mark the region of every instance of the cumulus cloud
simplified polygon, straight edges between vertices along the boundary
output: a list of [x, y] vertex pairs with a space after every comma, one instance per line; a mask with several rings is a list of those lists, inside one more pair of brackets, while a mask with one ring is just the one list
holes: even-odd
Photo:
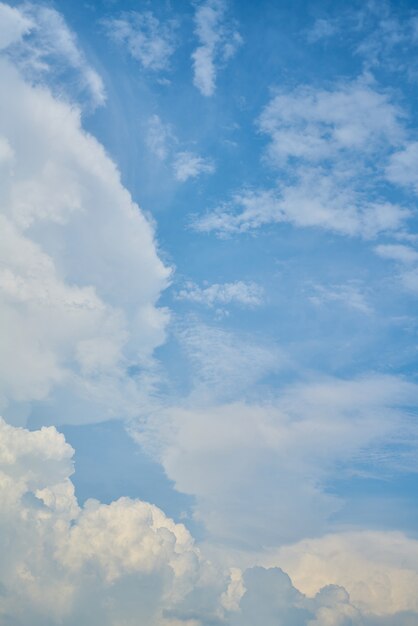
[[388, 199], [380, 192], [380, 180], [387, 170], [387, 161], [405, 141], [402, 110], [372, 84], [365, 80], [343, 83], [328, 90], [301, 87], [288, 91], [282, 90], [265, 106], [258, 120], [259, 131], [268, 138], [265, 160], [280, 176], [277, 187], [270, 189], [240, 189], [229, 200], [193, 220], [193, 227], [199, 231], [213, 231], [222, 236], [255, 230], [270, 224], [289, 222], [298, 227], [317, 227], [344, 235], [372, 238], [386, 232], [396, 232], [404, 227], [412, 211]]
[[214, 284], [202, 287], [192, 282], [186, 283], [185, 287], [178, 292], [177, 298], [181, 300], [185, 300], [205, 305], [211, 307], [218, 305], [237, 304], [243, 306], [253, 307], [261, 305], [263, 301], [263, 291], [260, 286], [254, 283], [248, 283], [241, 281], [237, 281], [232, 283]]
[[298, 87], [294, 91], [279, 93], [266, 105], [259, 119], [259, 127], [261, 132], [268, 135], [270, 140], [268, 155], [275, 162], [279, 164], [285, 163], [292, 158], [315, 162], [351, 151], [361, 151], [369, 154], [378, 148], [397, 145], [403, 137], [402, 112], [395, 104], [391, 103], [387, 95], [378, 91], [374, 86], [364, 81], [354, 81], [329, 90], [324, 90], [307, 87]]
[[156, 507], [140, 501], [122, 498], [108, 505], [89, 499], [82, 508], [78, 505], [71, 481], [73, 451], [53, 426], [32, 432], [12, 427], [0, 420], [0, 487], [2, 503], [0, 518], [0, 538], [2, 557], [0, 568], [0, 621], [5, 624], [27, 625], [88, 623], [93, 624], [132, 624], [140, 622], [152, 625], [171, 624], [163, 618], [166, 611], [173, 610], [195, 589], [205, 585], [209, 588], [214, 577], [208, 564], [204, 562], [190, 535], [183, 525], [175, 523]]
[[119, 17], [110, 18], [103, 21], [110, 38], [114, 41], [127, 49], [132, 58], [139, 62], [144, 69], [156, 72], [169, 69], [169, 61], [175, 50], [175, 32], [176, 24], [172, 21], [161, 23], [151, 11], [140, 12], [136, 11], [123, 12]]
[[[0, 60], [0, 79], [4, 88], [0, 106], [0, 200], [2, 205], [0, 299], [0, 316], [9, 333], [2, 333], [0, 367], [1, 377], [0, 404], [9, 419], [23, 419], [43, 401], [48, 399], [45, 418], [54, 421], [77, 416], [78, 421], [103, 419], [136, 413], [153, 377], [150, 369], [153, 349], [164, 340], [167, 312], [155, 306], [160, 294], [167, 284], [170, 272], [158, 258], [152, 226], [121, 184], [119, 172], [100, 144], [82, 128], [79, 108], [55, 97], [47, 88], [29, 83], [6, 57]], [[131, 365], [140, 366], [142, 383], [126, 374]]]
[[[418, 542], [399, 532], [383, 532], [369, 530], [345, 532], [327, 535], [316, 539], [305, 539], [293, 545], [282, 547], [277, 554], [265, 556], [262, 561], [267, 567], [279, 563], [290, 575], [295, 586], [304, 593], [312, 597], [325, 585], [332, 583], [344, 587], [350, 595], [351, 602], [365, 614], [388, 615], [410, 611], [418, 614], [418, 602], [416, 591], [418, 580]], [[395, 617], [392, 623], [398, 623]]]
[[227, 6], [225, 0], [206, 0], [197, 6], [195, 17], [195, 32], [200, 44], [192, 54], [194, 73], [194, 84], [204, 96], [212, 96], [216, 88], [216, 78], [219, 64], [224, 63], [232, 57], [242, 43], [242, 38], [235, 28], [227, 23], [225, 15]]
[[[71, 480], [73, 450], [54, 427], [31, 431], [11, 426], [0, 420], [0, 545], [2, 556], [0, 567], [0, 618], [1, 624], [71, 626], [75, 623], [107, 626], [145, 624], [152, 626], [206, 626], [213, 623], [231, 626], [248, 626], [260, 621], [265, 625], [308, 626], [384, 626], [390, 623], [406, 626], [415, 623], [418, 613], [416, 590], [418, 571], [418, 543], [399, 533], [349, 533], [305, 541], [257, 558], [264, 566], [227, 567], [221, 562], [209, 562], [185, 527], [166, 517], [160, 509], [142, 501], [125, 498], [106, 504], [91, 499], [80, 507]], [[293, 579], [277, 566], [276, 562], [287, 563]]]

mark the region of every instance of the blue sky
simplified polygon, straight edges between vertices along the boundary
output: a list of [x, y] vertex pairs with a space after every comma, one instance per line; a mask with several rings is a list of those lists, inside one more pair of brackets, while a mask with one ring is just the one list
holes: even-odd
[[[0, 474], [5, 506], [0, 518], [4, 538], [13, 530], [17, 546], [3, 545], [8, 566], [0, 569], [0, 615], [5, 624], [89, 624], [169, 626], [245, 626], [261, 619], [264, 626], [418, 625], [417, 448], [417, 304], [418, 290], [417, 177], [418, 13], [413, 2], [372, 2], [185, 0], [69, 2], [50, 3], [0, 2], [0, 201], [0, 315], [6, 331], [0, 341]], [[53, 581], [62, 600], [53, 605], [46, 595]]]

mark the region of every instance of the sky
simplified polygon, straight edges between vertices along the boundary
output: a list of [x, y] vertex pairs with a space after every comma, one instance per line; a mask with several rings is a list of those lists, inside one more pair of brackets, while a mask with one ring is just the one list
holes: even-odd
[[17, 2], [0, 1], [0, 549], [0, 624], [6, 626], [389, 626], [418, 626], [418, 382], [417, 378], [418, 220], [418, 7], [412, 1], [243, 0], [68, 0]]

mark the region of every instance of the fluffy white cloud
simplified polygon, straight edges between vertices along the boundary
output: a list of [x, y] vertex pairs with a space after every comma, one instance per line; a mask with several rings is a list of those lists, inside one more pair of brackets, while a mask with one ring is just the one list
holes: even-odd
[[[72, 449], [53, 427], [32, 432], [12, 427], [0, 420], [0, 487], [2, 506], [0, 517], [0, 540], [2, 557], [0, 565], [0, 620], [2, 624], [59, 624], [70, 626], [76, 623], [106, 624], [110, 626], [146, 623], [152, 625], [171, 624], [163, 618], [165, 611], [174, 610], [195, 588], [211, 587], [211, 580], [216, 581], [210, 566], [204, 562], [186, 528], [170, 520], [158, 508], [143, 502], [122, 498], [108, 505], [91, 500], [81, 509], [74, 496], [74, 490], [69, 477], [72, 472]], [[215, 593], [219, 583], [213, 582]]]
[[263, 301], [263, 291], [260, 286], [254, 283], [248, 283], [241, 281], [237, 281], [232, 283], [212, 284], [204, 287], [200, 287], [192, 282], [186, 283], [185, 287], [178, 292], [177, 297], [179, 299], [206, 305], [210, 307], [219, 306], [235, 303], [244, 306], [252, 307], [261, 305]]
[[383, 233], [401, 230], [412, 211], [385, 198], [379, 188], [389, 156], [405, 142], [402, 110], [392, 102], [387, 95], [365, 80], [336, 85], [334, 89], [324, 90], [303, 86], [290, 91], [281, 91], [267, 104], [259, 118], [258, 125], [260, 132], [269, 138], [265, 156], [268, 164], [281, 175], [277, 187], [269, 190], [244, 188], [233, 195], [231, 201], [222, 204], [195, 220], [194, 227], [200, 231], [215, 231], [221, 236], [250, 231], [274, 223], [289, 222], [298, 227], [317, 227], [345, 235], [371, 238]]
[[224, 63], [233, 56], [242, 42], [240, 34], [232, 27], [228, 25], [225, 19], [226, 7], [226, 0], [206, 0], [197, 6], [195, 17], [195, 31], [200, 44], [192, 54], [194, 73], [194, 84], [204, 96], [212, 96], [216, 88], [216, 77], [219, 63]]
[[[34, 408], [33, 402], [49, 399], [46, 419], [56, 421], [76, 414], [79, 421], [136, 414], [153, 379], [149, 367], [154, 348], [164, 340], [167, 312], [155, 306], [161, 292], [167, 284], [170, 272], [158, 258], [152, 226], [121, 184], [118, 170], [99, 143], [82, 129], [79, 109], [54, 97], [48, 89], [28, 83], [8, 59], [0, 59], [0, 80], [4, 88], [0, 106], [0, 171], [1, 237], [0, 310], [1, 321], [9, 330], [1, 336], [0, 378], [0, 403], [9, 419], [22, 419]], [[130, 365], [142, 368], [142, 383], [128, 375]]]
[[126, 47], [132, 57], [141, 64], [144, 69], [158, 72], [168, 69], [170, 59], [175, 50], [175, 22], [169, 22], [161, 23], [151, 11], [140, 12], [136, 11], [123, 12], [120, 17], [104, 20], [104, 24], [110, 38], [119, 44]]
[[418, 581], [418, 542], [398, 532], [359, 531], [327, 535], [317, 539], [305, 539], [299, 543], [281, 548], [277, 554], [266, 556], [262, 561], [267, 567], [278, 563], [288, 572], [297, 588], [309, 596], [313, 596], [325, 585], [332, 583], [344, 587], [350, 595], [351, 602], [363, 612], [380, 615], [411, 611], [418, 613], [418, 600], [416, 592]]
[[[418, 542], [397, 533], [349, 533], [305, 541], [257, 558], [264, 567], [226, 568], [222, 563], [211, 563], [203, 555], [184, 526], [173, 522], [158, 507], [125, 497], [106, 505], [90, 499], [81, 507], [76, 500], [71, 479], [73, 450], [53, 427], [32, 431], [13, 427], [0, 420], [0, 493], [2, 504], [0, 515], [0, 622], [5, 625], [62, 626], [85, 624], [108, 626], [133, 626], [139, 623], [151, 626], [208, 626], [213, 623], [228, 626], [248, 626], [260, 621], [266, 626], [384, 626], [391, 623], [407, 626], [416, 623], [418, 612], [416, 592], [418, 569]], [[276, 566], [289, 567], [293, 580]]]
[[210, 159], [206, 159], [194, 153], [187, 151], [183, 151], [177, 153], [174, 159], [173, 166], [175, 177], [179, 182], [184, 182], [191, 178], [195, 178], [203, 174], [211, 174], [215, 171], [215, 167], [213, 163]]
[[269, 156], [275, 163], [282, 164], [292, 158], [315, 162], [338, 155], [342, 157], [349, 151], [369, 154], [380, 148], [399, 144], [404, 135], [401, 122], [403, 115], [401, 110], [389, 100], [388, 96], [365, 82], [360, 81], [341, 85], [332, 90], [317, 90], [307, 87], [300, 87], [293, 91], [280, 93], [271, 100], [264, 109], [259, 119], [259, 127], [262, 133], [267, 134], [270, 140], [268, 151]]

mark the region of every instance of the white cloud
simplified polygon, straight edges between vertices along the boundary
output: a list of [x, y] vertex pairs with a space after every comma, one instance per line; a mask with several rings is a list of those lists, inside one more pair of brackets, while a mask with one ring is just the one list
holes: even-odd
[[403, 227], [411, 211], [382, 196], [380, 182], [384, 175], [387, 157], [404, 143], [403, 112], [369, 81], [362, 79], [349, 83], [342, 83], [329, 90], [300, 87], [287, 92], [281, 91], [267, 104], [258, 120], [259, 130], [269, 138], [264, 160], [279, 174], [278, 187], [271, 189], [243, 189], [235, 193], [230, 202], [226, 202], [195, 220], [194, 227], [200, 231], [215, 231], [221, 236], [254, 230], [266, 225], [288, 221], [298, 227], [318, 227], [345, 235], [371, 238], [385, 232], [397, 231]]
[[400, 244], [383, 244], [376, 246], [375, 251], [378, 255], [384, 258], [396, 261], [401, 263], [408, 264], [413, 263], [418, 261], [418, 252], [412, 247]]
[[317, 18], [312, 27], [308, 30], [307, 35], [307, 41], [310, 43], [315, 43], [321, 40], [329, 38], [336, 35], [340, 30], [339, 24], [335, 20], [322, 18]]
[[285, 359], [282, 353], [274, 346], [260, 343], [253, 337], [242, 337], [216, 327], [212, 327], [197, 323], [192, 320], [186, 320], [183, 328], [179, 329], [177, 333], [182, 349], [191, 365], [193, 389], [191, 394], [193, 403], [202, 404], [218, 402], [227, 402], [236, 397], [243, 397], [256, 382], [260, 382], [268, 375], [283, 367]]
[[214, 163], [210, 159], [206, 159], [198, 155], [188, 151], [183, 151], [176, 154], [173, 162], [173, 166], [175, 177], [179, 182], [184, 182], [191, 178], [195, 178], [203, 174], [210, 174], [214, 173], [215, 169]]
[[[21, 5], [19, 9], [12, 9], [6, 5], [0, 3], [0, 10], [7, 24], [8, 36], [3, 47], [8, 46], [8, 54], [20, 67], [22, 71], [31, 78], [38, 80], [47, 80], [54, 88], [56, 75], [63, 69], [73, 71], [76, 79], [75, 83], [81, 93], [86, 92], [92, 105], [97, 106], [103, 105], [106, 99], [105, 88], [101, 77], [87, 61], [82, 51], [75, 35], [68, 27], [60, 13], [49, 7], [29, 2]], [[8, 23], [13, 11], [14, 25]], [[74, 94], [67, 94], [70, 98]], [[61, 94], [63, 88], [61, 83]]]
[[417, 172], [418, 162], [418, 142], [410, 142], [401, 150], [393, 154], [386, 169], [386, 175], [389, 181], [396, 184], [410, 188], [416, 193], [418, 193], [418, 176]]
[[[125, 497], [106, 505], [92, 499], [79, 506], [71, 479], [73, 450], [53, 427], [32, 431], [13, 427], [0, 420], [0, 546], [2, 557], [0, 564], [0, 620], [2, 624], [42, 626], [71, 626], [76, 623], [106, 626], [144, 624], [151, 626], [203, 626], [214, 623], [229, 626], [249, 626], [262, 620], [263, 626], [326, 626], [383, 626], [389, 623], [410, 626], [417, 617], [418, 542], [398, 533], [348, 533], [307, 540], [268, 553], [250, 556], [265, 567], [227, 568], [222, 562], [209, 562], [184, 526], [166, 517], [160, 509], [147, 503]], [[293, 580], [278, 567], [289, 567]]]
[[[401, 471], [412, 468], [409, 450], [416, 449], [417, 433], [410, 419], [408, 406], [417, 406], [418, 388], [394, 376], [364, 376], [349, 381], [335, 378], [284, 385], [274, 393], [262, 384], [264, 380], [282, 367], [285, 359], [270, 349], [263, 352], [237, 338], [228, 339], [226, 333], [205, 332], [199, 327], [188, 332], [183, 340], [188, 347], [191, 371], [196, 373], [189, 396], [154, 415], [151, 425], [142, 424], [135, 436], [152, 449], [179, 491], [196, 497], [195, 515], [205, 526], [212, 541], [258, 549], [262, 545], [275, 545], [323, 532], [328, 528], [329, 518], [343, 504], [322, 486], [333, 476], [338, 465], [340, 473], [347, 464], [360, 470], [364, 454], [370, 463], [378, 459], [382, 470]], [[403, 441], [406, 445], [405, 454], [397, 447]], [[390, 454], [391, 444], [396, 453]]]
[[275, 163], [282, 165], [292, 158], [316, 163], [326, 158], [343, 157], [347, 154], [361, 152], [363, 158], [379, 149], [398, 145], [404, 135], [402, 124], [403, 114], [399, 107], [391, 103], [387, 95], [379, 91], [365, 81], [361, 80], [352, 83], [342, 84], [331, 90], [314, 89], [309, 87], [299, 87], [293, 91], [280, 93], [273, 98], [264, 109], [259, 119], [259, 127], [262, 133], [267, 134], [270, 140], [268, 151], [269, 156]]
[[417, 38], [417, 19], [413, 10], [403, 12], [401, 16], [397, 9], [396, 5], [386, 0], [379, 2], [370, 0], [357, 6], [347, 4], [336, 16], [316, 19], [313, 25], [307, 32], [307, 41], [313, 43], [339, 36], [354, 54], [361, 57], [365, 71], [384, 65], [385, 71], [397, 73], [401, 67], [409, 79], [416, 80], [417, 76], [414, 64], [409, 61], [416, 54]]
[[171, 128], [168, 124], [164, 124], [158, 115], [154, 114], [149, 118], [146, 139], [147, 146], [150, 150], [159, 160], [163, 161], [168, 158], [170, 151], [170, 144], [175, 140]]
[[249, 232], [271, 224], [289, 222], [298, 227], [317, 227], [344, 235], [358, 236], [366, 238], [376, 237], [380, 233], [397, 231], [410, 215], [410, 211], [398, 205], [386, 201], [371, 202], [360, 193], [344, 185], [344, 181], [324, 172], [313, 169], [300, 171], [300, 180], [295, 184], [285, 185], [277, 190], [244, 190], [235, 194], [230, 202], [226, 202], [201, 217], [195, 218], [192, 225], [195, 230], [202, 232], [216, 232], [220, 237], [240, 233]]
[[406, 290], [414, 294], [418, 295], [418, 268], [405, 272], [401, 275], [401, 280], [403, 285]]
[[204, 561], [185, 527], [170, 520], [156, 507], [140, 501], [122, 498], [108, 505], [92, 500], [87, 501], [83, 508], [78, 505], [69, 476], [72, 472], [72, 449], [53, 427], [31, 432], [14, 428], [0, 421], [0, 486], [2, 509], [0, 515], [0, 540], [2, 557], [0, 565], [0, 622], [9, 624], [41, 626], [46, 623], [69, 626], [74, 623], [107, 625], [144, 623], [154, 626], [171, 623], [164, 619], [164, 613], [176, 609], [194, 589], [209, 588], [213, 579], [213, 592], [216, 598], [217, 587], [224, 584], [219, 573], [215, 579], [210, 566]]
[[197, 6], [195, 17], [195, 31], [200, 44], [192, 54], [194, 73], [194, 84], [204, 96], [212, 96], [216, 88], [216, 79], [219, 63], [224, 63], [232, 57], [242, 42], [242, 38], [234, 28], [228, 25], [225, 19], [226, 7], [226, 0], [206, 0]]
[[[404, 267], [399, 273], [399, 282], [407, 292], [418, 295], [418, 269], [417, 265], [418, 261], [418, 251], [409, 246], [398, 244], [383, 244], [376, 247], [375, 250], [378, 255], [384, 258], [392, 260], [404, 266]], [[404, 268], [409, 265], [408, 269]]]
[[232, 283], [212, 284], [204, 287], [200, 287], [192, 282], [186, 283], [185, 287], [178, 292], [177, 298], [181, 300], [185, 300], [205, 305], [211, 307], [218, 305], [224, 305], [234, 303], [244, 306], [252, 307], [261, 305], [263, 301], [263, 291], [256, 283], [248, 283], [241, 281], [237, 281]]
[[351, 283], [326, 287], [323, 285], [314, 285], [313, 288], [314, 293], [309, 298], [310, 301], [317, 305], [322, 306], [333, 302], [340, 303], [347, 307], [354, 309], [364, 314], [372, 314], [372, 309], [366, 298], [365, 294], [360, 289], [358, 285], [354, 282]]
[[157, 72], [169, 69], [169, 61], [175, 50], [175, 32], [176, 24], [172, 21], [161, 23], [151, 11], [140, 12], [136, 11], [123, 12], [120, 17], [103, 20], [110, 38], [119, 44], [126, 47], [133, 59], [139, 62], [144, 69]]
[[34, 25], [31, 20], [17, 9], [3, 3], [0, 3], [0, 50], [6, 49], [9, 45], [20, 41], [22, 37], [32, 29]]
[[169, 161], [171, 165], [176, 180], [180, 182], [185, 182], [190, 179], [198, 177], [203, 174], [212, 174], [215, 170], [215, 165], [211, 159], [205, 158], [192, 152], [183, 150], [177, 151], [175, 149], [179, 142], [170, 124], [164, 123], [158, 115], [154, 114], [148, 119], [146, 134], [146, 143], [151, 153], [161, 161]]
[[[32, 412], [45, 410], [44, 418], [53, 421], [101, 419], [136, 414], [153, 384], [151, 361], [154, 348], [164, 341], [167, 312], [155, 306], [160, 294], [167, 284], [170, 272], [158, 258], [152, 227], [121, 183], [119, 172], [100, 144], [82, 129], [79, 110], [54, 97], [48, 89], [26, 82], [9, 61], [0, 58], [0, 80], [4, 88], [0, 105], [0, 198], [3, 209], [1, 235], [0, 315], [9, 332], [2, 334], [0, 355], [0, 403], [8, 419], [23, 419]], [[141, 366], [141, 380], [130, 377], [127, 372], [130, 365]]]
[[[266, 555], [262, 561], [268, 567], [278, 563], [288, 572], [297, 588], [309, 596], [314, 596], [324, 585], [333, 584], [343, 586], [350, 595], [351, 602], [365, 614], [389, 615], [407, 611], [418, 612], [418, 600], [416, 592], [418, 581], [418, 542], [399, 532], [358, 531], [327, 535], [317, 539], [305, 539], [294, 545], [282, 547], [277, 554]], [[398, 623], [395, 617], [391, 623]]]

